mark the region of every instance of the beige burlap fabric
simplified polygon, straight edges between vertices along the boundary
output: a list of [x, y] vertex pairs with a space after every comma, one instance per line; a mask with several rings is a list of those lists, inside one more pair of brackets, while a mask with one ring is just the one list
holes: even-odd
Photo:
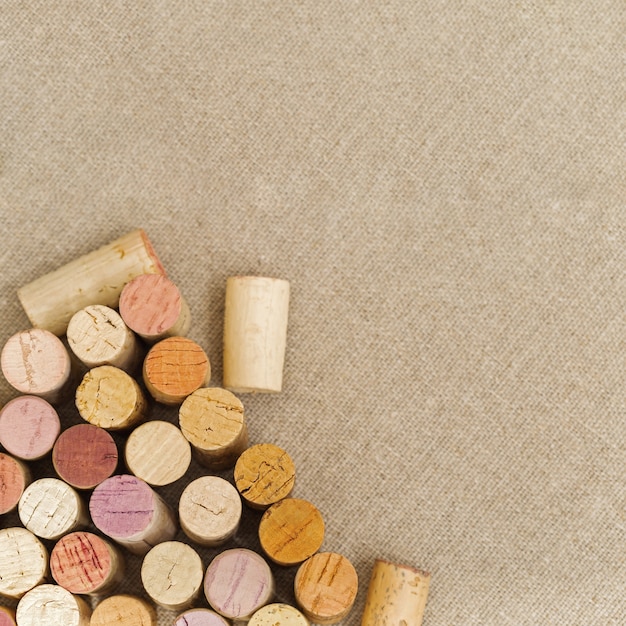
[[[355, 564], [362, 584], [347, 626], [358, 625], [375, 557], [427, 568], [433, 581], [423, 624], [430, 626], [608, 625], [626, 623], [626, 339], [626, 184], [625, 5], [615, 0], [586, 5], [562, 0], [503, 2], [401, 0], [350, 2], [207, 0], [203, 2], [5, 0], [0, 7], [0, 123], [1, 341], [28, 324], [14, 292], [20, 285], [136, 227], [143, 227], [193, 312], [191, 337], [204, 346], [213, 364], [213, 384], [221, 384], [221, 342], [225, 279], [237, 273], [288, 278], [292, 288], [283, 393], [273, 396], [243, 396], [252, 442], [271, 441], [290, 451], [298, 470], [295, 494], [316, 504], [327, 522], [324, 549], [342, 553]], [[280, 599], [290, 600], [294, 568], [276, 568]], [[140, 593], [137, 558], [130, 558], [124, 591]], [[257, 545], [252, 517], [232, 544]], [[66, 424], [78, 420], [71, 403], [61, 410]], [[184, 485], [179, 483], [161, 492], [174, 502]], [[175, 420], [173, 411], [155, 406], [153, 415]], [[2, 381], [2, 403], [16, 394]], [[160, 610], [159, 625], [171, 624], [172, 614]], [[204, 550], [205, 566], [217, 551]]]

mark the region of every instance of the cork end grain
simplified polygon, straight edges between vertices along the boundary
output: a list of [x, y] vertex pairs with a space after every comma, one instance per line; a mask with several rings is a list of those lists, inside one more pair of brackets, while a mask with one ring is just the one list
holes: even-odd
[[128, 594], [117, 594], [109, 597], [101, 601], [94, 610], [91, 617], [90, 626], [157, 626], [157, 616], [156, 611], [153, 606], [146, 601], [138, 597]]
[[16, 508], [23, 493], [31, 479], [31, 474], [29, 468], [23, 463], [9, 455], [0, 452], [0, 515], [8, 513], [12, 511]]

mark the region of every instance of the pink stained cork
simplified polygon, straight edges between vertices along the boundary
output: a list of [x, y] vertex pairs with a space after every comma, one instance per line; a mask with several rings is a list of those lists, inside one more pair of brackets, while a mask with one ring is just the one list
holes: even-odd
[[91, 489], [95, 487], [113, 474], [117, 466], [118, 460], [118, 449], [112, 437], [106, 430], [91, 424], [78, 424], [67, 429], [59, 436], [53, 448], [52, 455], [53, 464], [58, 475], [69, 484], [77, 489]]
[[42, 398], [34, 395], [24, 395], [13, 399], [6, 404], [0, 412], [0, 444], [11, 454], [21, 459], [29, 461], [40, 459], [51, 451], [61, 429], [60, 419], [57, 412], [51, 404]]
[[31, 476], [29, 469], [25, 464], [5, 453], [0, 453], [0, 515], [13, 511], [17, 506], [20, 499], [25, 489], [30, 482]]
[[0, 626], [16, 626], [15, 615], [15, 610], [8, 607], [0, 607]]
[[229, 626], [229, 623], [219, 614], [209, 609], [198, 608], [194, 609], [191, 609], [177, 616], [173, 626]]
[[205, 574], [204, 589], [207, 600], [214, 610], [225, 617], [236, 621], [246, 620], [258, 609], [271, 601], [274, 594], [274, 579], [270, 568], [266, 561], [257, 553], [244, 548], [235, 548], [223, 552], [216, 556], [209, 565]]

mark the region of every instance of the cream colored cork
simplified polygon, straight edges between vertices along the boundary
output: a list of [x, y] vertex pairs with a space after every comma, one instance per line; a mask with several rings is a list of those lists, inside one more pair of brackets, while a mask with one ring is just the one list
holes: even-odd
[[26, 592], [43, 583], [48, 572], [48, 553], [42, 542], [29, 530], [19, 527], [0, 528], [0, 595], [17, 599], [22, 597]]
[[16, 626], [15, 615], [15, 610], [9, 607], [0, 607], [0, 626]]
[[30, 591], [19, 601], [16, 612], [18, 626], [90, 626], [91, 608], [84, 599], [71, 593], [62, 587], [54, 584], [43, 584]]
[[207, 468], [215, 470], [234, 466], [237, 459], [248, 445], [248, 433], [243, 404], [235, 395], [225, 389], [204, 387], [197, 390], [185, 399], [179, 410], [179, 422], [181, 430], [192, 446], [197, 460]]
[[151, 420], [135, 428], [128, 437], [125, 446], [125, 459], [127, 467], [133, 474], [154, 486], [162, 486], [170, 484], [184, 476], [191, 464], [191, 446], [178, 427], [169, 422], [158, 420]]
[[9, 338], [5, 344], [0, 355], [0, 365], [3, 374], [9, 384], [21, 393], [38, 396], [43, 398], [52, 404], [58, 403], [66, 399], [72, 381], [71, 360], [67, 349], [58, 337], [46, 330], [35, 328], [17, 332]]
[[402, 624], [408, 626], [421, 626], [430, 584], [430, 574], [414, 567], [392, 563], [378, 558], [374, 564], [370, 580], [361, 622], [361, 626], [378, 626], [382, 624]]
[[65, 333], [71, 317], [78, 311], [90, 305], [99, 303], [116, 309], [123, 286], [136, 276], [147, 273], [166, 274], [144, 230], [137, 229], [96, 250], [75, 259], [69, 263], [21, 287], [16, 293], [29, 319], [34, 327], [43, 328], [59, 336]]
[[237, 276], [228, 278], [226, 285], [223, 342], [223, 386], [237, 393], [258, 392], [272, 393], [281, 392], [286, 343], [290, 287], [287, 281], [274, 278], [251, 276]]
[[75, 313], [70, 320], [67, 329], [67, 339], [69, 347], [79, 360], [90, 369], [103, 365], [111, 365], [119, 368], [127, 372], [133, 372], [138, 366], [142, 357], [142, 350], [134, 333], [127, 326], [119, 314], [113, 309], [104, 305], [90, 305]]
[[248, 626], [309, 626], [308, 620], [299, 610], [292, 606], [281, 603], [273, 603], [265, 606], [254, 613], [248, 622]]
[[75, 393], [75, 403], [81, 417], [91, 424], [109, 430], [120, 430], [132, 428], [137, 425], [145, 419], [148, 407], [146, 399], [139, 385], [129, 374], [118, 368], [108, 365], [104, 365], [90, 370], [85, 374]]
[[287, 452], [274, 444], [262, 443], [251, 446], [240, 455], [235, 464], [234, 473], [235, 486], [247, 504], [251, 507], [257, 509], [264, 509], [290, 495], [295, 483], [295, 465]]
[[145, 556], [141, 567], [141, 578], [145, 591], [155, 603], [169, 610], [181, 611], [192, 606], [199, 594], [202, 587], [204, 573], [201, 559], [197, 552], [188, 544], [176, 541], [167, 541], [154, 546]]
[[125, 594], [117, 594], [109, 597], [101, 601], [93, 611], [91, 618], [90, 626], [157, 626], [157, 614], [155, 609], [150, 603], [136, 596]]
[[8, 454], [0, 452], [0, 515], [8, 513], [14, 510], [17, 506], [25, 490], [32, 480], [31, 470], [26, 463]]

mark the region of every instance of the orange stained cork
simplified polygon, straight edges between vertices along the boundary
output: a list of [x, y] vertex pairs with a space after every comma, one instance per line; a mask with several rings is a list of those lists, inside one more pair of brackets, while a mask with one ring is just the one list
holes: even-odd
[[148, 602], [138, 597], [126, 594], [120, 594], [111, 596], [103, 600], [97, 605], [92, 614], [91, 619], [90, 626], [157, 626], [157, 616], [155, 608]]
[[24, 491], [32, 479], [30, 470], [26, 464], [13, 457], [8, 454], [0, 452], [0, 515], [8, 513], [15, 509]]
[[261, 443], [252, 446], [245, 450], [236, 461], [234, 472], [235, 486], [247, 504], [251, 507], [257, 509], [264, 509], [286, 497], [291, 493], [295, 482], [295, 467], [291, 458], [285, 450], [273, 444]]
[[233, 466], [238, 458], [248, 445], [248, 434], [243, 405], [235, 395], [225, 389], [205, 387], [197, 390], [186, 398], [179, 410], [179, 423], [183, 434], [191, 444], [198, 462], [210, 469], [224, 469]]
[[154, 274], [145, 274], [136, 277], [125, 286], [120, 297], [119, 308], [120, 314], [128, 326], [146, 341], [153, 342], [172, 336], [185, 336], [189, 330], [191, 321], [190, 311], [177, 286], [166, 276]]
[[43, 543], [30, 531], [21, 527], [0, 528], [0, 595], [16, 599], [21, 598], [26, 592], [43, 583], [48, 572], [48, 552]]
[[152, 346], [144, 361], [143, 370], [143, 379], [147, 389], [155, 400], [164, 404], [173, 405], [181, 404], [186, 397], [209, 382], [211, 373], [209, 360], [203, 349], [196, 343], [190, 339], [176, 336], [164, 339]]
[[0, 607], [0, 626], [16, 626], [15, 615], [15, 610], [9, 607]]
[[318, 551], [322, 544], [324, 536], [324, 522], [319, 510], [312, 504], [306, 500], [293, 498], [286, 498], [269, 507], [264, 513], [259, 524], [259, 537], [262, 548], [270, 559], [278, 564], [287, 566], [301, 563]]
[[381, 624], [402, 624], [408, 626], [421, 626], [430, 584], [430, 574], [414, 567], [389, 562], [381, 559], [376, 559], [372, 572], [361, 622], [361, 626], [377, 626]]
[[80, 596], [73, 594], [59, 585], [49, 584], [42, 584], [26, 593], [17, 605], [16, 618], [19, 626], [90, 626], [91, 606]]
[[109, 542], [93, 533], [80, 531], [67, 534], [58, 541], [52, 550], [50, 556], [50, 567], [52, 576], [57, 583], [72, 593], [100, 596], [110, 591], [124, 578], [124, 562], [121, 553]]
[[0, 366], [7, 382], [21, 393], [39, 396], [54, 404], [63, 400], [67, 394], [68, 387], [71, 383], [71, 361], [67, 349], [59, 338], [47, 330], [34, 328], [18, 332], [9, 338], [5, 344], [0, 355]]
[[311, 622], [318, 624], [334, 624], [346, 617], [354, 603], [358, 588], [358, 578], [356, 570], [347, 558], [339, 554], [330, 552], [322, 552], [314, 555], [305, 561], [299, 568], [295, 576], [294, 587], [295, 597], [300, 609]]
[[137, 381], [120, 368], [104, 365], [90, 370], [85, 374], [75, 393], [75, 404], [82, 418], [92, 424], [110, 430], [120, 430], [132, 428], [142, 422], [146, 416], [148, 405], [145, 397]]

